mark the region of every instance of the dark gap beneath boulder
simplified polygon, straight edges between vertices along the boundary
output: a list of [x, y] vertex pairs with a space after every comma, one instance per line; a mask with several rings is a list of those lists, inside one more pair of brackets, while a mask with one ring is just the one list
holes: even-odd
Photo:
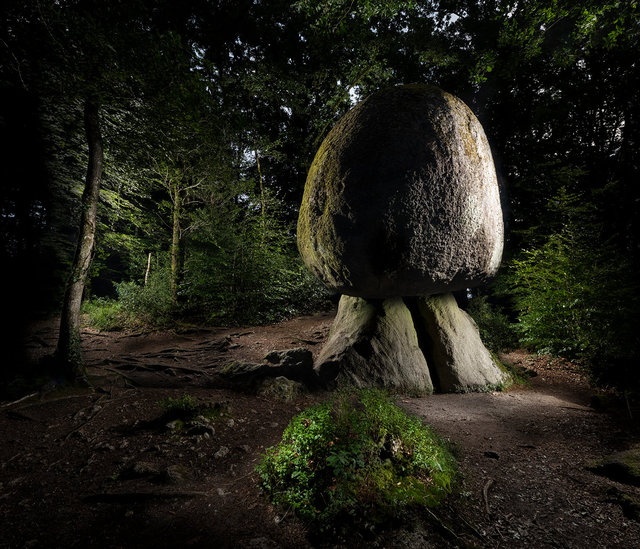
[[441, 384], [436, 370], [433, 366], [434, 362], [433, 347], [433, 342], [430, 336], [425, 322], [423, 316], [419, 313], [418, 301], [418, 297], [402, 297], [403, 300], [410, 313], [418, 341], [418, 345], [424, 356], [427, 364], [435, 392], [441, 392]]

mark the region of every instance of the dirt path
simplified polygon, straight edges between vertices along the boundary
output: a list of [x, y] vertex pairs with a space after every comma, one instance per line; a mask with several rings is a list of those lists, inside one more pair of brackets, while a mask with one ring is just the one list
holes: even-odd
[[[0, 547], [308, 547], [305, 526], [288, 513], [272, 508], [259, 493], [253, 468], [265, 448], [276, 443], [292, 414], [327, 395], [306, 395], [291, 403], [234, 392], [216, 383], [216, 370], [231, 360], [259, 360], [270, 350], [304, 346], [317, 353], [327, 335], [333, 315], [324, 314], [262, 327], [196, 330], [179, 334], [105, 334], [86, 329], [83, 338], [95, 390], [46, 390], [28, 400], [8, 406], [0, 402]], [[640, 488], [617, 484], [589, 471], [591, 462], [640, 440], [639, 432], [623, 419], [588, 407], [592, 392], [572, 365], [514, 352], [504, 358], [537, 374], [529, 388], [497, 393], [434, 396], [422, 399], [400, 398], [399, 403], [420, 416], [459, 446], [463, 495], [450, 501], [437, 515], [452, 533], [416, 527], [387, 531], [374, 540], [347, 539], [345, 546], [410, 547], [640, 547], [640, 523], [626, 517], [611, 488], [640, 500]], [[217, 403], [224, 412], [209, 429], [179, 435], [165, 428], [157, 402], [187, 393], [205, 404]], [[51, 351], [56, 337], [54, 324], [38, 325], [26, 345], [34, 358]]]
[[[639, 438], [626, 425], [589, 407], [591, 392], [575, 372], [545, 365], [546, 360], [513, 354], [506, 359], [521, 361], [538, 373], [529, 389], [497, 393], [454, 395], [435, 395], [427, 399], [404, 399], [405, 408], [423, 417], [441, 433], [451, 438], [462, 450], [461, 466], [466, 476], [463, 489], [468, 496], [468, 505], [462, 504], [463, 513], [484, 536], [478, 543], [488, 547], [640, 547], [640, 528], [637, 522], [625, 518], [619, 505], [613, 502], [608, 492], [615, 483], [594, 474], [587, 469], [595, 460], [627, 447]], [[619, 489], [638, 497], [640, 490], [627, 486], [615, 485]]]

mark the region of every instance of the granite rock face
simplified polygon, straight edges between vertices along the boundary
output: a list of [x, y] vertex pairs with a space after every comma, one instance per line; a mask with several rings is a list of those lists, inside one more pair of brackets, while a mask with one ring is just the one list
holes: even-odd
[[322, 383], [327, 386], [338, 385], [352, 385], [358, 387], [380, 386], [415, 395], [431, 394], [434, 390], [425, 358], [419, 346], [411, 315], [402, 298], [395, 298], [383, 300], [369, 300], [343, 295], [328, 340], [316, 362], [315, 368]]
[[343, 294], [371, 298], [418, 296], [448, 292], [481, 284], [495, 274], [501, 259], [503, 240], [503, 227], [498, 185], [489, 145], [480, 123], [463, 102], [438, 88], [422, 85], [407, 85], [389, 89], [370, 96], [345, 115], [329, 133], [317, 153], [308, 175], [298, 222], [298, 245], [303, 259], [312, 272], [329, 287]]
[[500, 369], [482, 342], [475, 322], [466, 312], [459, 308], [452, 293], [415, 299], [412, 308], [414, 312], [416, 329], [420, 331], [419, 335], [434, 382], [439, 392], [462, 392], [492, 390], [500, 387], [509, 380], [509, 376]]

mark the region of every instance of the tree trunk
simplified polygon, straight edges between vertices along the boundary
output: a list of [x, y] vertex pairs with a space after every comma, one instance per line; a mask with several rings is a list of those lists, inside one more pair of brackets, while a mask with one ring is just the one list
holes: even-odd
[[150, 271], [151, 264], [152, 254], [150, 251], [148, 254], [148, 258], [147, 265], [144, 278], [144, 284], [142, 285], [146, 286], [147, 284]]
[[173, 302], [177, 304], [179, 299], [179, 290], [183, 268], [183, 261], [184, 255], [182, 249], [181, 230], [180, 221], [182, 206], [182, 199], [181, 190], [179, 184], [175, 182], [174, 186], [173, 207], [173, 224], [171, 250], [171, 291]]
[[80, 340], [80, 311], [83, 294], [94, 249], [97, 209], [103, 165], [103, 147], [99, 119], [99, 105], [91, 100], [86, 98], [84, 108], [84, 122], [89, 154], [85, 186], [82, 197], [82, 208], [78, 239], [74, 258], [64, 297], [56, 356], [66, 375], [71, 378], [81, 378], [87, 373], [82, 358]]

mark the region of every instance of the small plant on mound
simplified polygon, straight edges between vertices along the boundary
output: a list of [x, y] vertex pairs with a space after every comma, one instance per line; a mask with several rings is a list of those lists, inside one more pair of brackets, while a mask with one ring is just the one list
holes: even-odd
[[173, 421], [177, 420], [182, 423], [192, 421], [200, 417], [211, 420], [226, 414], [229, 408], [227, 403], [209, 403], [205, 404], [199, 403], [197, 399], [187, 394], [177, 397], [168, 397], [156, 403], [162, 409], [163, 413], [160, 422]]
[[300, 518], [311, 521], [324, 530], [346, 523], [379, 523], [399, 516], [402, 511], [414, 506], [436, 507], [450, 493], [457, 469], [455, 460], [442, 439], [416, 417], [410, 416], [392, 402], [384, 392], [376, 390], [339, 393], [332, 401], [309, 408], [293, 418], [285, 430], [281, 442], [267, 451], [257, 468], [263, 488], [274, 503], [293, 510]]

